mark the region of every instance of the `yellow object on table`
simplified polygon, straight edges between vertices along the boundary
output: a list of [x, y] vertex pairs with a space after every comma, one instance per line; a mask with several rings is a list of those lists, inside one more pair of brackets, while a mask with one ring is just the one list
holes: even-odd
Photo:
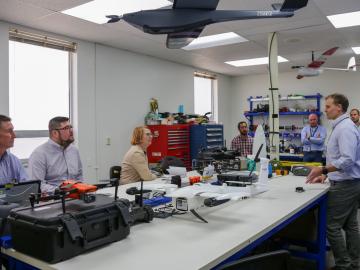
[[320, 162], [308, 162], [292, 161], [281, 161], [279, 162], [280, 166], [289, 166], [289, 167], [297, 165], [304, 166], [322, 166], [322, 163]]

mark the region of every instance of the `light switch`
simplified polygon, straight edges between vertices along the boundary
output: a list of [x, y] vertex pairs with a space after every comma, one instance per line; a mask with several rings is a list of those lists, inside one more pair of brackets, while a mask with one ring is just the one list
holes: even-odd
[[111, 139], [112, 138], [108, 137], [106, 139], [106, 145], [111, 145]]

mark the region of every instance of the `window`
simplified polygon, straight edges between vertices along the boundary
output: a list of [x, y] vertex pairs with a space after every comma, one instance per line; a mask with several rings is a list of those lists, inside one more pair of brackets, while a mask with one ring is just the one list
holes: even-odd
[[194, 72], [194, 110], [195, 114], [203, 115], [209, 112], [211, 112], [210, 120], [217, 122], [218, 121], [217, 88], [217, 81], [215, 77], [204, 73]]
[[36, 40], [29, 39], [32, 42], [28, 42], [14, 38], [10, 31], [9, 52], [9, 113], [17, 135], [14, 146], [10, 151], [21, 159], [27, 159], [33, 150], [48, 139], [48, 121], [55, 116], [70, 116], [71, 70], [70, 66], [72, 57], [72, 52], [65, 50], [60, 50], [51, 46], [44, 47], [44, 42], [38, 44]]

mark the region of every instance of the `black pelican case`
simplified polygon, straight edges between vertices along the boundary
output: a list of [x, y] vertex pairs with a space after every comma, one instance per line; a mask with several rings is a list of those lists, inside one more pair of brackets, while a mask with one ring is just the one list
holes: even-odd
[[88, 203], [81, 200], [66, 200], [65, 208], [67, 212], [63, 213], [61, 202], [56, 202], [30, 207], [22, 208], [13, 210], [8, 218], [10, 222], [13, 247], [18, 251], [50, 263], [56, 263], [68, 259], [91, 249], [105, 244], [123, 239], [130, 233], [130, 218], [128, 200], [115, 200], [102, 194], [96, 194], [96, 201]]

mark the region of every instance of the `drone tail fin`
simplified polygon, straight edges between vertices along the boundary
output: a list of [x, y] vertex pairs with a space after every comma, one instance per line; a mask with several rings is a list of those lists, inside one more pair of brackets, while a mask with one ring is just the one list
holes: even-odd
[[[290, 12], [293, 11], [300, 9], [306, 6], [308, 2], [308, 0], [285, 0], [282, 5], [280, 9], [280, 11]], [[274, 4], [273, 7], [274, 9]]]
[[114, 15], [107, 15], [106, 17], [109, 19], [107, 23], [115, 23], [121, 20], [122, 18], [122, 16]]
[[351, 57], [349, 60], [347, 69], [352, 71], [356, 71], [356, 66], [357, 66], [356, 64], [355, 57]]

